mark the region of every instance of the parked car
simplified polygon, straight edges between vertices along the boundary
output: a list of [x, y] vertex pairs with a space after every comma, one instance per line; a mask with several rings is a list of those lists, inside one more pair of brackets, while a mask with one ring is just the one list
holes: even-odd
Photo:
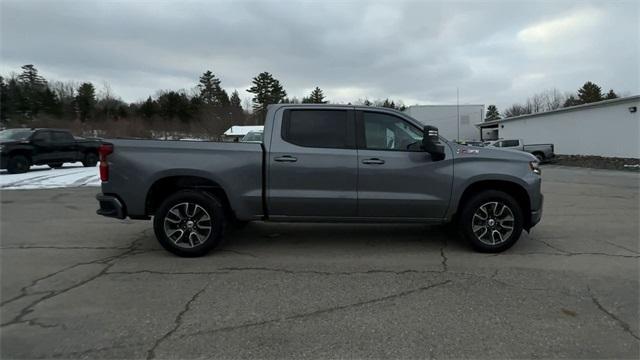
[[250, 131], [239, 141], [243, 142], [258, 143], [262, 143], [263, 137], [263, 132], [261, 131]]
[[463, 141], [458, 144], [462, 145], [479, 147], [484, 147], [485, 145], [485, 143], [481, 141]]
[[531, 153], [541, 162], [550, 160], [555, 157], [554, 148], [554, 144], [533, 144], [525, 145], [521, 139], [501, 139], [490, 143], [489, 147], [490, 146], [504, 148], [515, 149]]
[[543, 197], [540, 191], [541, 177], [536, 158], [530, 154], [489, 148], [474, 148], [455, 144], [439, 137], [436, 127], [424, 126], [408, 115], [391, 109], [340, 105], [295, 104], [280, 104], [267, 107], [263, 143], [198, 143], [145, 140], [109, 140], [100, 147], [102, 191], [97, 197], [99, 204], [98, 214], [115, 218], [148, 219], [152, 216], [156, 237], [164, 248], [180, 256], [197, 256], [205, 254], [220, 243], [226, 225], [251, 221], [356, 222], [418, 222], [432, 224], [455, 222], [463, 236], [478, 250], [490, 252], [504, 251], [517, 241], [523, 229], [528, 231], [541, 220]]
[[98, 159], [98, 151], [101, 141], [74, 137], [68, 130], [39, 128], [37, 129], [15, 128], [0, 131], [0, 169], [7, 169], [9, 173], [20, 173], [27, 172], [31, 165], [48, 165], [52, 168], [61, 168], [65, 162], [74, 162], [81, 161], [85, 167], [96, 166]]

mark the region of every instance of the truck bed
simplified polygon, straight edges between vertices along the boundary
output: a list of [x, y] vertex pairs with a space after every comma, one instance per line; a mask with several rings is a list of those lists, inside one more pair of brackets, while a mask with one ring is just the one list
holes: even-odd
[[139, 216], [147, 216], [145, 206], [148, 193], [159, 180], [171, 177], [191, 177], [203, 179], [219, 185], [227, 191], [228, 200], [240, 217], [255, 217], [262, 214], [262, 191], [263, 153], [262, 144], [190, 141], [140, 140], [106, 139], [105, 142], [113, 144], [113, 153], [108, 156], [109, 172], [109, 180], [103, 183], [103, 194], [116, 193], [124, 204], [128, 215]]

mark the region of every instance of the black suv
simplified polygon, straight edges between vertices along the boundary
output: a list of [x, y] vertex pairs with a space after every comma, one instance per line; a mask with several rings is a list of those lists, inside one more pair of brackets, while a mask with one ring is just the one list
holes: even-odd
[[98, 159], [98, 149], [101, 143], [100, 141], [74, 137], [68, 130], [39, 128], [35, 129], [15, 128], [0, 131], [0, 169], [7, 169], [9, 173], [20, 173], [27, 172], [31, 165], [48, 165], [52, 168], [59, 168], [66, 162], [74, 162], [81, 161], [85, 167], [96, 166]]

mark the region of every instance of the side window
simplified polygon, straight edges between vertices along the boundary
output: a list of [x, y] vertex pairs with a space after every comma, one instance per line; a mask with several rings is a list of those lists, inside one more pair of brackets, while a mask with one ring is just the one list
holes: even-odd
[[73, 136], [70, 134], [65, 132], [61, 132], [57, 131], [52, 133], [53, 137], [52, 135], [53, 142], [58, 143], [66, 143], [73, 142], [74, 140]]
[[51, 141], [51, 133], [48, 131], [40, 131], [36, 132], [37, 133], [33, 135], [32, 140], [33, 141], [40, 141], [46, 143], [50, 143]]
[[362, 116], [364, 133], [364, 148], [374, 150], [418, 151], [420, 151], [420, 146], [423, 136], [423, 132], [419, 129], [401, 118], [388, 114], [364, 111]]
[[505, 147], [516, 147], [520, 144], [518, 144], [518, 140], [504, 140], [502, 146]]
[[283, 139], [290, 143], [305, 147], [328, 148], [353, 148], [354, 136], [349, 130], [348, 113], [346, 110], [327, 110], [302, 109], [298, 110], [286, 110], [284, 118], [282, 132]]

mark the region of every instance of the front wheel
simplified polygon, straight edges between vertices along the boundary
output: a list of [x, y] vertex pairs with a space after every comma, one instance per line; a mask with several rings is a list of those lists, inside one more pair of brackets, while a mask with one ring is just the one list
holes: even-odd
[[29, 171], [30, 166], [30, 162], [28, 158], [22, 155], [15, 155], [10, 157], [8, 161], [7, 168], [8, 172], [12, 174], [24, 173]]
[[156, 237], [164, 248], [176, 255], [184, 257], [195, 257], [204, 255], [217, 246], [221, 242], [225, 224], [225, 216], [223, 206], [213, 195], [191, 190], [182, 190], [172, 195], [161, 204], [154, 217], [154, 229]]
[[460, 223], [462, 234], [477, 251], [495, 253], [504, 251], [514, 245], [519, 238], [523, 229], [523, 213], [521, 208], [514, 198], [508, 194], [497, 190], [486, 190], [474, 196], [464, 205], [460, 219]]

